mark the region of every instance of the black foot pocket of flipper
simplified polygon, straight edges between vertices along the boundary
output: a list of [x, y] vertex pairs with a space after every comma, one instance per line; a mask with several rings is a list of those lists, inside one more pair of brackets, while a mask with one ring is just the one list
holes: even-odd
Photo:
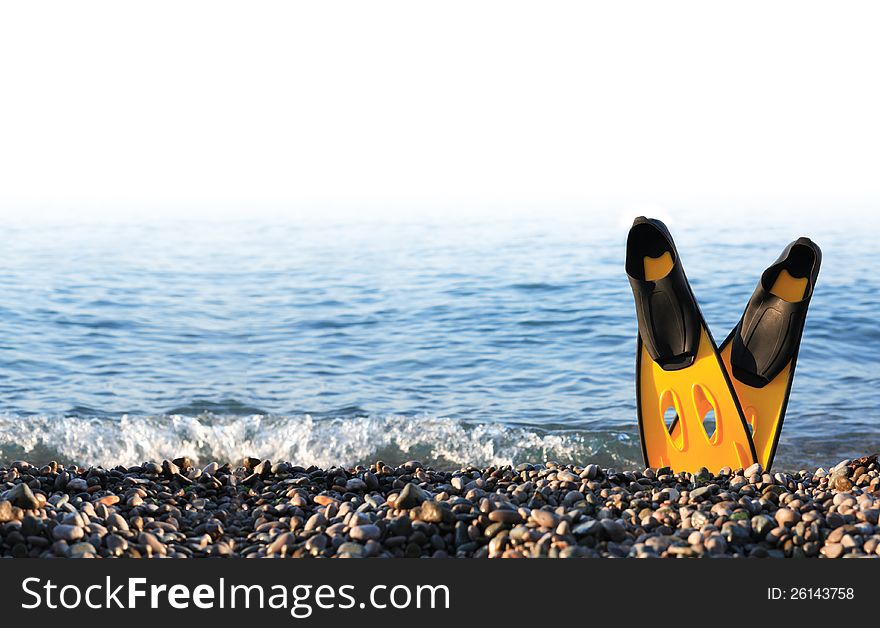
[[807, 238], [800, 238], [787, 246], [778, 260], [764, 272], [732, 337], [731, 365], [732, 375], [741, 382], [756, 388], [764, 388], [796, 357], [801, 338], [807, 311], [821, 263], [821, 251], [817, 245]]
[[666, 226], [658, 220], [639, 217], [634, 222], [627, 240], [626, 270], [631, 284], [635, 300], [640, 336], [650, 357], [665, 370], [676, 370], [688, 367], [694, 362], [700, 338], [701, 320], [697, 306], [680, 262], [675, 245]]

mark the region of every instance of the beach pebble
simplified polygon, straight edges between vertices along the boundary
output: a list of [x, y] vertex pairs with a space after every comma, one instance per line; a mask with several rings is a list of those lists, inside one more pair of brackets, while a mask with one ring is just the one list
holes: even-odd
[[287, 532], [280, 534], [271, 542], [267, 548], [267, 553], [274, 554], [281, 553], [296, 543], [296, 535], [290, 532]]
[[781, 525], [786, 525], [790, 526], [795, 524], [801, 519], [801, 515], [796, 511], [789, 508], [780, 508], [775, 515], [775, 520]]
[[141, 532], [138, 537], [138, 543], [142, 544], [155, 555], [164, 555], [167, 553], [167, 549], [163, 543], [153, 534], [148, 532]]
[[514, 524], [522, 522], [522, 517], [516, 510], [497, 509], [487, 514], [490, 521], [506, 524]]
[[21, 533], [26, 537], [37, 536], [42, 535], [44, 528], [43, 522], [39, 517], [28, 515], [23, 518], [21, 526]]
[[128, 543], [126, 539], [115, 534], [110, 534], [104, 539], [104, 543], [106, 546], [110, 555], [115, 556], [121, 556], [128, 548]]
[[129, 532], [129, 527], [128, 522], [119, 513], [112, 513], [105, 519], [108, 529], [123, 532]]
[[625, 527], [618, 522], [610, 519], [605, 519], [600, 522], [604, 531], [611, 540], [618, 542], [623, 541], [626, 537]]
[[709, 520], [709, 515], [702, 511], [695, 511], [691, 516], [691, 523], [692, 527], [697, 528], [702, 528]]
[[439, 503], [435, 501], [424, 501], [418, 511], [418, 518], [423, 521], [431, 523], [439, 523], [444, 520], [443, 509]]
[[66, 490], [74, 492], [82, 492], [87, 490], [88, 484], [86, 480], [79, 478], [73, 478], [68, 481], [66, 485]]
[[572, 534], [576, 536], [589, 536], [598, 534], [603, 528], [601, 522], [597, 520], [590, 520], [576, 525], [572, 530]]
[[12, 503], [7, 500], [2, 500], [0, 503], [0, 523], [3, 523], [14, 520], [15, 517]]
[[75, 541], [80, 539], [84, 536], [84, 532], [82, 528], [75, 525], [61, 524], [56, 526], [52, 531], [52, 534], [55, 539], [62, 540], [69, 542]]
[[539, 509], [531, 510], [530, 517], [539, 527], [554, 528], [558, 522], [558, 518], [556, 514], [547, 510]]
[[337, 549], [337, 554], [341, 556], [360, 558], [365, 556], [366, 551], [363, 545], [353, 542], [347, 542], [340, 545]]
[[678, 501], [681, 495], [680, 491], [674, 488], [668, 488], [661, 491], [661, 495], [662, 495], [668, 500], [674, 502]]
[[692, 500], [700, 500], [707, 496], [711, 495], [712, 491], [713, 490], [711, 486], [703, 486], [694, 489], [690, 491], [690, 496]]
[[763, 474], [763, 468], [761, 464], [757, 462], [744, 469], [743, 475], [748, 478], [754, 475], [759, 475]]
[[730, 490], [737, 491], [749, 485], [749, 482], [747, 478], [742, 476], [736, 476], [730, 481], [729, 486]]
[[574, 483], [579, 482], [580, 479], [579, 476], [569, 471], [559, 471], [556, 477], [558, 481], [563, 482]]
[[419, 487], [412, 483], [408, 483], [403, 489], [398, 496], [395, 505], [398, 509], [406, 509], [413, 508], [419, 505], [428, 498], [424, 491]]
[[180, 468], [173, 462], [165, 459], [162, 463], [161, 472], [167, 477], [173, 477], [180, 473]]
[[827, 558], [838, 558], [843, 554], [844, 550], [844, 546], [840, 543], [826, 543], [820, 551]]
[[16, 506], [25, 510], [31, 510], [39, 508], [39, 502], [27, 484], [21, 483], [16, 485], [6, 494], [6, 499]]
[[327, 525], [327, 520], [325, 516], [320, 513], [316, 513], [307, 520], [304, 530], [309, 531], [319, 529]]
[[722, 535], [717, 533], [709, 534], [709, 537], [705, 539], [704, 544], [707, 552], [714, 555], [719, 555], [724, 553], [727, 549], [727, 543]]
[[347, 491], [356, 492], [362, 492], [366, 490], [367, 486], [365, 482], [359, 478], [350, 478], [346, 483], [345, 487]]
[[757, 515], [751, 518], [750, 524], [752, 529], [757, 537], [763, 538], [776, 526], [776, 520], [767, 515], [761, 514], [763, 515]]
[[381, 530], [375, 525], [370, 524], [366, 525], [354, 526], [349, 533], [350, 537], [354, 540], [363, 541], [380, 539], [381, 535]]

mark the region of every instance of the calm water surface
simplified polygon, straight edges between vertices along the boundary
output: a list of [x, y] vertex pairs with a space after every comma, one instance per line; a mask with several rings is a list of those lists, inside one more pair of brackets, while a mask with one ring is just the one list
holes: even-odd
[[[443, 465], [507, 463], [546, 458], [582, 462], [588, 458], [621, 468], [640, 464], [634, 401], [635, 312], [622, 264], [627, 226], [616, 219], [601, 224], [572, 216], [554, 220], [360, 221], [170, 223], [158, 224], [24, 224], [7, 226], [0, 235], [0, 461], [21, 457], [110, 465], [186, 454], [203, 461], [253, 455], [325, 465], [417, 458]], [[880, 450], [878, 372], [880, 283], [871, 231], [826, 224], [805, 232], [822, 245], [825, 259], [808, 321], [777, 466], [795, 469]], [[761, 272], [798, 233], [783, 225], [717, 230], [701, 220], [670, 223], [705, 316], [719, 342], [736, 322]]]

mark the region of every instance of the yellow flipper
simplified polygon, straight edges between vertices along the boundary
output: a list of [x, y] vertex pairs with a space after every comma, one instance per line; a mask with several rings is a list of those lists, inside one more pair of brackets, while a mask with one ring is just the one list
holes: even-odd
[[[720, 348], [720, 357], [750, 430], [757, 459], [766, 470], [770, 468], [780, 436], [791, 387], [806, 312], [821, 262], [821, 250], [808, 238], [801, 238], [787, 247], [780, 258], [763, 274], [740, 322]], [[676, 418], [669, 430], [671, 442], [681, 442], [683, 423]], [[738, 343], [741, 364], [734, 363], [733, 354]]]
[[[754, 463], [748, 431], [708, 332], [703, 328], [696, 358], [693, 364], [685, 369], [666, 371], [652, 359], [640, 342], [638, 389], [641, 435], [647, 465], [651, 467], [668, 466], [677, 471], [693, 472], [704, 466], [714, 473], [726, 466], [734, 468], [746, 467]], [[671, 409], [679, 417], [674, 434], [670, 434], [664, 419]], [[709, 435], [704, 427], [704, 418], [711, 412], [715, 415], [715, 430]]]
[[[781, 428], [782, 413], [787, 396], [792, 365], [788, 364], [775, 379], [763, 388], [752, 387], [735, 378], [731, 378], [734, 389], [743, 411], [744, 416], [752, 432], [751, 434], [758, 460], [765, 469], [769, 468], [776, 442], [776, 437]], [[730, 372], [731, 344], [727, 343], [721, 350], [721, 359], [725, 369]]]
[[[670, 467], [676, 471], [696, 471], [703, 467], [715, 472], [726, 466], [737, 468], [752, 465], [756, 459], [748, 428], [715, 345], [695, 301], [668, 230], [660, 221], [640, 217], [636, 219], [628, 237], [626, 267], [635, 299], [639, 330], [637, 362], [637, 400], [642, 447], [646, 465], [653, 467]], [[677, 433], [671, 434], [664, 419], [671, 414], [678, 414]], [[714, 415], [715, 425], [707, 434], [704, 421], [710, 413]]]
[[[787, 397], [792, 365], [790, 361], [771, 382], [762, 388], [753, 387], [735, 378], [730, 379], [743, 412], [744, 418], [749, 426], [758, 460], [765, 468], [769, 467], [783, 415], [784, 405]], [[784, 268], [772, 285], [770, 293], [788, 302], [797, 302], [803, 299], [807, 286], [807, 278], [793, 278]], [[726, 341], [720, 350], [721, 362], [728, 373], [732, 372], [731, 361], [732, 344]], [[670, 431], [672, 442], [680, 442], [682, 435], [681, 426], [677, 421]]]

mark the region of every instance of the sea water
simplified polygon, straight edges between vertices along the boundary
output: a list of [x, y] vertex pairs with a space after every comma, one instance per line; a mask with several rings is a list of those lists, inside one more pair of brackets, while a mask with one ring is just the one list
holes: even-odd
[[[201, 462], [235, 460], [248, 455], [309, 465], [351, 465], [379, 458], [391, 463], [413, 458], [441, 466], [505, 464], [549, 459], [629, 468], [641, 466], [634, 396], [636, 328], [632, 298], [623, 267], [627, 220], [574, 213], [558, 217], [390, 218], [263, 219], [20, 222], [0, 231], [0, 461], [24, 458], [109, 466], [187, 455]], [[878, 371], [880, 283], [872, 230], [821, 220], [807, 233], [794, 231], [789, 220], [740, 220], [734, 229], [706, 218], [670, 222], [692, 285], [717, 342], [735, 325], [761, 273], [792, 238], [809, 234], [823, 247], [824, 263], [810, 311], [776, 467], [795, 470], [880, 450]]]

